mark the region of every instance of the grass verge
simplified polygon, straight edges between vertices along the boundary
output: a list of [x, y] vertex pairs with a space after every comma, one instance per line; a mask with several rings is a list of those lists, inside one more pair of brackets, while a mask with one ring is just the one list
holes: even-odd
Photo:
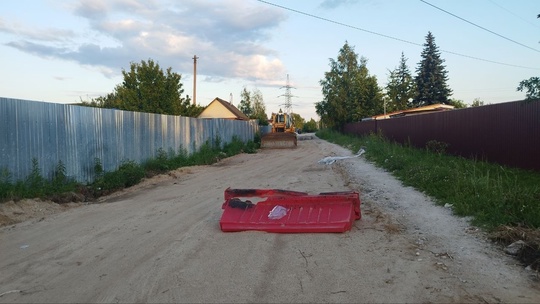
[[85, 186], [66, 177], [65, 167], [60, 161], [51, 179], [43, 178], [36, 159], [32, 161], [32, 172], [25, 180], [12, 182], [10, 173], [6, 170], [0, 170], [0, 203], [11, 200], [19, 200], [27, 198], [37, 198], [51, 200], [57, 203], [62, 203], [93, 200], [99, 197], [138, 184], [144, 177], [150, 177], [183, 167], [189, 166], [213, 164], [224, 158], [241, 153], [256, 153], [260, 143], [257, 139], [244, 143], [235, 136], [230, 143], [222, 144], [220, 139], [216, 138], [212, 144], [208, 141], [196, 152], [189, 155], [182, 147], [179, 152], [171, 151], [166, 152], [162, 149], [158, 150], [156, 158], [150, 159], [141, 164], [128, 160], [120, 164], [117, 170], [109, 172], [103, 171], [101, 159], [95, 159], [94, 169], [95, 181]]
[[347, 148], [356, 153], [362, 146], [366, 151], [365, 158], [377, 166], [385, 169], [407, 186], [411, 186], [433, 198], [440, 205], [451, 204], [454, 214], [461, 216], [472, 216], [472, 223], [491, 232], [494, 239], [502, 243], [511, 243], [528, 235], [530, 240], [527, 244], [532, 249], [527, 258], [540, 265], [540, 238], [538, 233], [540, 226], [540, 173], [502, 166], [477, 160], [472, 160], [444, 154], [446, 143], [429, 142], [424, 150], [391, 142], [381, 136], [373, 134], [369, 136], [359, 137], [346, 135], [330, 130], [322, 130], [316, 133], [318, 137]]

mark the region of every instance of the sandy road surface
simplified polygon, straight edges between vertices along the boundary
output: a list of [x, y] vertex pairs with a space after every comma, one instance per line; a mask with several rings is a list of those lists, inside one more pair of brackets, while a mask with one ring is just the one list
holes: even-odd
[[[341, 161], [331, 166], [317, 164], [318, 159], [331, 155], [352, 155], [347, 150], [320, 140], [299, 141], [297, 150], [264, 150], [256, 154], [238, 155], [211, 166], [191, 167], [174, 172], [174, 177], [153, 178], [147, 184], [106, 199], [104, 203], [82, 206], [38, 220], [33, 220], [0, 229], [0, 302], [313, 302], [540, 302], [538, 285], [525, 270], [486, 241], [481, 233], [470, 228], [465, 220], [453, 218], [448, 209], [434, 206], [430, 200], [412, 189], [402, 186], [386, 173], [358, 158]], [[363, 217], [350, 232], [339, 234], [273, 234], [261, 232], [222, 233], [219, 228], [223, 191], [227, 188], [280, 188], [314, 193], [354, 189], [361, 191]]]

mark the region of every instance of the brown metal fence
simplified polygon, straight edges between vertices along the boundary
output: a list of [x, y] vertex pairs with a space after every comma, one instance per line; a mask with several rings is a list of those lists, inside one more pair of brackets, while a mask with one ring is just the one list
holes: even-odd
[[449, 144], [447, 151], [452, 154], [471, 158], [475, 158], [509, 166], [540, 171], [540, 101], [516, 101], [505, 103], [440, 112], [380, 120], [352, 123], [345, 125], [345, 133], [363, 135], [373, 132], [381, 132], [385, 137], [400, 143], [408, 143], [423, 149], [428, 141], [435, 140]]

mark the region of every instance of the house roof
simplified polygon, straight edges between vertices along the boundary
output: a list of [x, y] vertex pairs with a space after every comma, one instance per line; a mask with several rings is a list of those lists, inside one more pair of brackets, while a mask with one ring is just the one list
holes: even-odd
[[[249, 118], [242, 112], [236, 107], [232, 104], [218, 97], [216, 97], [203, 111], [199, 116], [199, 117], [203, 116], [203, 114], [209, 107], [215, 103], [219, 104], [236, 117], [235, 119], [240, 120], [249, 120]], [[216, 118], [222, 118], [220, 117], [213, 117]]]
[[430, 105], [414, 108], [403, 110], [396, 111], [384, 114], [372, 116], [372, 119], [383, 119], [395, 117], [399, 117], [403, 116], [420, 114], [434, 112], [450, 110], [454, 109], [455, 107], [451, 105], [441, 104], [434, 104]]

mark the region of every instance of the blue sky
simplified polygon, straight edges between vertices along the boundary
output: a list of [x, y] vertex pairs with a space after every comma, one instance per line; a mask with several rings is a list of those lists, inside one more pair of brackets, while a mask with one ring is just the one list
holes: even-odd
[[293, 111], [308, 119], [318, 119], [313, 105], [322, 99], [319, 83], [329, 69], [329, 58], [336, 58], [346, 40], [359, 56], [365, 56], [370, 74], [376, 76], [380, 87], [386, 86], [389, 70], [396, 69], [403, 51], [410, 70], [415, 74], [427, 33], [431, 31], [444, 60], [454, 98], [469, 104], [476, 98], [488, 103], [522, 100], [526, 94], [515, 91], [520, 81], [540, 74], [540, 18], [540, 0], [267, 0], [140, 0], [20, 0], [0, 2], [0, 96], [49, 102], [70, 103], [86, 100], [112, 92], [115, 86], [122, 82], [121, 71], [129, 68], [131, 62], [151, 59], [181, 75], [185, 94], [193, 96], [193, 56], [197, 54], [197, 103], [204, 106], [217, 97], [239, 104], [241, 88], [261, 90], [269, 114], [283, 106], [287, 73], [290, 77]]

